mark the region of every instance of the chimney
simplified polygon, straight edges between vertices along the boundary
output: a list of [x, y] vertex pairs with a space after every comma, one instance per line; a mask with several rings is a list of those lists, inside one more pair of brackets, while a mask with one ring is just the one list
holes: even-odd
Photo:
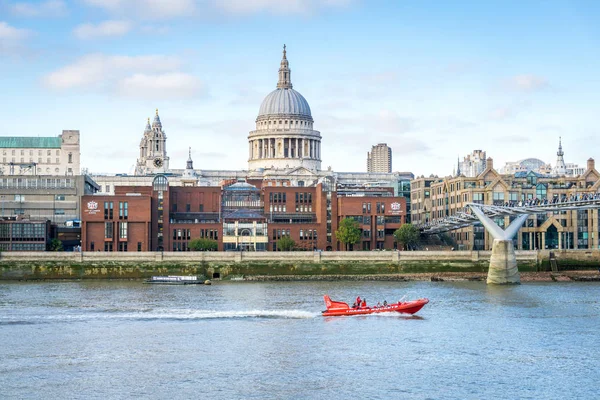
[[490, 156], [488, 159], [487, 157], [486, 163], [486, 167], [491, 169], [495, 168], [493, 166], [493, 160]]
[[589, 158], [587, 161], [587, 170], [591, 170], [595, 169], [595, 162], [593, 158]]

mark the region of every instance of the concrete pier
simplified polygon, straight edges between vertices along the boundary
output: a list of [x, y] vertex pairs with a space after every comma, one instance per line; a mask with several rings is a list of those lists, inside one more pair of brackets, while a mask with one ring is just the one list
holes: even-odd
[[495, 239], [493, 243], [492, 253], [490, 259], [487, 281], [488, 284], [520, 284], [520, 276], [517, 265], [516, 256], [512, 240], [505, 240]]

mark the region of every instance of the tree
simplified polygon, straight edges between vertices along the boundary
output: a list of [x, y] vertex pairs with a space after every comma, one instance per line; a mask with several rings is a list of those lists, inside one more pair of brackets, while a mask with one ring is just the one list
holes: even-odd
[[283, 236], [276, 242], [277, 246], [277, 249], [281, 251], [292, 251], [296, 246], [296, 244], [294, 240], [287, 236]]
[[341, 220], [338, 228], [335, 233], [337, 240], [345, 244], [347, 251], [349, 246], [358, 243], [361, 237], [361, 230], [357, 221], [351, 218], [346, 218]]
[[417, 244], [419, 240], [420, 234], [418, 230], [414, 225], [410, 224], [404, 224], [398, 229], [393, 234], [396, 239], [398, 243], [402, 243], [404, 250], [406, 250], [411, 247]]
[[188, 246], [190, 250], [195, 251], [216, 251], [218, 248], [218, 242], [214, 240], [210, 239], [202, 238], [197, 238], [190, 241]]
[[59, 239], [55, 238], [53, 239], [52, 239], [48, 245], [48, 251], [53, 251], [57, 252], [59, 251], [63, 251], [63, 245], [61, 241]]

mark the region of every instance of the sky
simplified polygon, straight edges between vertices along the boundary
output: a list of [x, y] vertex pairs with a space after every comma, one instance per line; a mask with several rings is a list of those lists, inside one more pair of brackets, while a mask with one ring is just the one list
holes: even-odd
[[81, 131], [81, 166], [95, 173], [132, 173], [147, 118], [158, 109], [165, 132], [171, 168], [183, 169], [191, 146], [195, 169], [247, 170], [248, 133], [253, 130], [261, 102], [276, 86], [283, 45], [286, 44], [293, 86], [309, 101], [316, 128], [322, 135], [322, 169], [330, 167], [335, 171], [366, 171], [366, 156], [372, 145], [386, 142], [393, 150], [393, 171], [410, 171], [417, 175], [450, 175], [458, 160], [476, 149], [485, 150], [497, 169], [507, 162], [533, 157], [554, 165], [560, 136], [567, 161], [584, 166], [588, 158], [600, 158], [600, 97], [600, 1], [571, 1], [303, 0], [68, 0], [0, 1], [0, 136], [58, 136], [63, 130], [76, 129]]

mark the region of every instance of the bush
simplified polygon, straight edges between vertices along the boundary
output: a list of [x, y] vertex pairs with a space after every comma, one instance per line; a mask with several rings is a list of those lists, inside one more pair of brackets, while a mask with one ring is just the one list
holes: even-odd
[[190, 241], [188, 246], [190, 250], [195, 251], [216, 251], [218, 248], [218, 242], [214, 240], [203, 238], [197, 238]]

